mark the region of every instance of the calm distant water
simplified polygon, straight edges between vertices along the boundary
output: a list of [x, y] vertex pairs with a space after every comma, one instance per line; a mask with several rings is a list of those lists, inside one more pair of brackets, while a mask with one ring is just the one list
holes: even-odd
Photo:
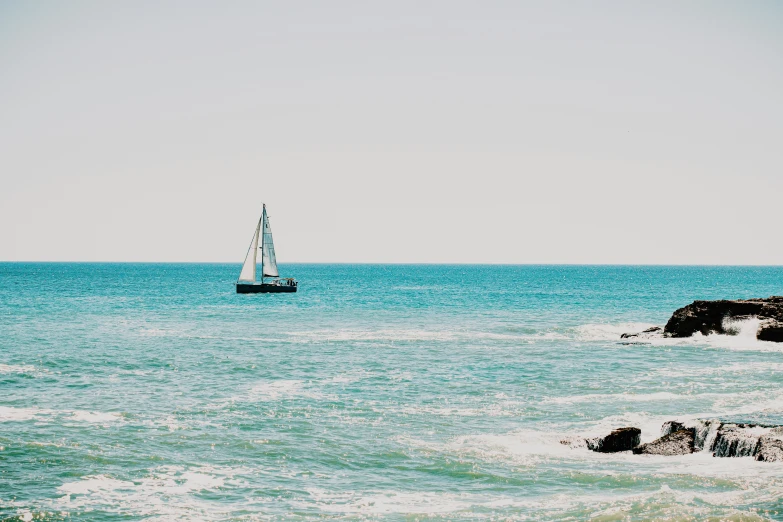
[[665, 323], [673, 310], [696, 299], [783, 295], [783, 268], [711, 267], [281, 265], [281, 273], [301, 281], [295, 295], [236, 295], [233, 287], [240, 265], [154, 264], [0, 264], [0, 520], [114, 520], [443, 519], [617, 520], [730, 518], [783, 520], [783, 463], [758, 463], [749, 458], [717, 459], [704, 454], [675, 457], [603, 455], [559, 444], [565, 436], [602, 434], [617, 426], [640, 426], [643, 440], [656, 439], [663, 420], [718, 415], [778, 415], [783, 410], [783, 345], [758, 342], [746, 334], [638, 344], [621, 344], [619, 333]]

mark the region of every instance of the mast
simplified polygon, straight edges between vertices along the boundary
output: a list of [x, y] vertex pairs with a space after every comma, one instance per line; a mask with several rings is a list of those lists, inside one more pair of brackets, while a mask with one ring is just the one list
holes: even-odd
[[[262, 253], [261, 268], [261, 282], [263, 285], [264, 279], [264, 258], [263, 254], [264, 238], [264, 234], [261, 234], [261, 244], [260, 249]], [[261, 204], [263, 205], [262, 216], [259, 222], [259, 232], [263, 223], [265, 229], [266, 221], [266, 209], [265, 204]], [[256, 253], [259, 251], [256, 249]]]
[[262, 277], [279, 278], [279, 272], [277, 266], [273, 238], [268, 216], [265, 207], [262, 216], [263, 221], [262, 226], [263, 226], [262, 235], [262, 240], [263, 272]]

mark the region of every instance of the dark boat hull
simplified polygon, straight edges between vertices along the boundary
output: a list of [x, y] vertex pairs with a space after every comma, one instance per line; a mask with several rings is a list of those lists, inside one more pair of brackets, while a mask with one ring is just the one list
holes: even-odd
[[285, 285], [265, 284], [261, 283], [255, 284], [242, 284], [238, 283], [236, 286], [236, 292], [240, 294], [257, 293], [295, 293], [297, 290], [297, 286], [291, 285]]

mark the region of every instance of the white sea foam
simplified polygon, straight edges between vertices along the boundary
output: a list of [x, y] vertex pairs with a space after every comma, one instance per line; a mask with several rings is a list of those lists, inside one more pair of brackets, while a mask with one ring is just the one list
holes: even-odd
[[405, 329], [395, 330], [389, 329], [367, 330], [338, 329], [340, 330], [326, 330], [303, 332], [296, 332], [291, 335], [303, 341], [420, 341], [446, 341], [456, 339], [456, 333], [449, 331], [425, 330], [415, 330]]
[[351, 492], [343, 493], [338, 493], [317, 489], [308, 489], [310, 497], [306, 502], [300, 502], [304, 507], [314, 503], [322, 512], [330, 513], [376, 515], [387, 515], [391, 514], [410, 515], [434, 515], [452, 513], [467, 509], [474, 505], [478, 500], [471, 501], [469, 495], [464, 495], [448, 493], [388, 491], [365, 494]]
[[609, 323], [587, 324], [579, 326], [575, 328], [575, 339], [585, 341], [600, 341], [602, 340], [611, 341], [619, 339], [623, 333], [632, 332], [640, 332], [656, 325], [645, 323], [636, 323], [628, 322], [626, 323]]
[[486, 407], [467, 408], [458, 406], [410, 406], [398, 408], [385, 408], [377, 411], [385, 413], [398, 413], [408, 415], [428, 415], [454, 417], [468, 417], [485, 416], [489, 417], [506, 416], [510, 416], [515, 414], [514, 412], [503, 408], [501, 405], [491, 405]]
[[37, 408], [20, 408], [0, 406], [0, 422], [11, 421], [25, 421], [34, 419], [38, 415], [45, 411]]
[[18, 408], [14, 407], [0, 406], [0, 422], [9, 421], [25, 421], [34, 420], [38, 422], [48, 422], [65, 420], [71, 421], [106, 424], [118, 421], [122, 419], [121, 414], [117, 413], [97, 412], [65, 410], [56, 410], [39, 408], [35, 407], [29, 408]]
[[360, 379], [357, 376], [339, 375], [334, 377], [329, 380], [330, 383], [339, 384], [346, 384], [355, 382]]
[[33, 374], [37, 371], [35, 367], [30, 365], [16, 365], [0, 364], [0, 374]]
[[338, 384], [348, 384], [356, 382], [376, 376], [376, 372], [361, 369], [359, 370], [355, 370], [339, 374], [331, 378], [323, 380], [322, 383], [327, 385]]
[[96, 423], [105, 424], [115, 422], [121, 420], [122, 418], [121, 414], [113, 412], [102, 412], [80, 411], [73, 411], [70, 418], [73, 420], [91, 423]]
[[[685, 399], [694, 398], [694, 395], [682, 395], [669, 392], [656, 392], [652, 393], [642, 393], [638, 394], [632, 393], [608, 394], [589, 394], [559, 397], [549, 398], [543, 402], [558, 404], [569, 404], [602, 401], [641, 402], [664, 401], [680, 400]], [[717, 394], [703, 394], [698, 397], [700, 397]]]
[[697, 367], [678, 367], [658, 368], [649, 373], [652, 375], [659, 375], [665, 377], [694, 377], [725, 374], [743, 374], [752, 373], [775, 372], [783, 371], [783, 363], [769, 362], [765, 361], [763, 362], [752, 362], [734, 363], [721, 366]]
[[547, 331], [525, 334], [520, 334], [479, 330], [466, 330], [408, 329], [389, 329], [367, 330], [342, 329], [338, 330], [327, 330], [304, 332], [295, 332], [290, 335], [302, 342], [314, 341], [321, 342], [361, 341], [368, 342], [406, 342], [427, 341], [438, 342], [483, 340], [514, 341], [526, 343], [537, 340], [549, 340], [570, 339], [574, 337], [564, 332], [552, 331]]
[[[502, 341], [528, 343], [536, 341], [557, 340], [593, 342], [600, 341], [618, 341], [623, 333], [642, 331], [656, 325], [642, 322], [624, 322], [620, 323], [589, 323], [573, 327], [555, 328], [526, 333], [464, 329], [451, 329], [447, 330], [433, 329], [349, 329], [321, 330], [293, 332], [289, 335], [299, 342], [414, 342], [418, 341], [447, 342], [464, 342], [473, 340]], [[758, 319], [733, 320], [727, 323], [730, 330], [734, 335], [714, 335], [704, 336], [698, 333], [688, 338], [675, 338], [629, 339], [625, 342], [633, 344], [646, 344], [666, 346], [699, 345], [742, 350], [783, 351], [783, 345], [755, 340], [755, 333], [759, 323]]]
[[[327, 516], [378, 517], [392, 515], [403, 516], [497, 518], [501, 511], [511, 517], [551, 517], [580, 518], [625, 516], [631, 507], [640, 518], [661, 518], [662, 514], [692, 517], [720, 514], [745, 513], [734, 506], [775, 501], [783, 492], [783, 464], [755, 462], [751, 459], [721, 459], [699, 454], [674, 457], [642, 456], [626, 454], [599, 454], [562, 445], [557, 435], [531, 431], [519, 431], [501, 435], [483, 435], [458, 437], [445, 444], [418, 441], [421, 447], [431, 451], [454, 453], [461, 459], [481, 459], [514, 466], [539, 464], [543, 458], [549, 467], [578, 460], [590, 466], [582, 472], [624, 480], [624, 471], [616, 468], [619, 461], [634, 461], [635, 476], [654, 478], [657, 482], [672, 476], [673, 482], [649, 491], [627, 493], [622, 490], [581, 494], [576, 492], [525, 497], [494, 492], [482, 493], [445, 491], [377, 490], [357, 491], [316, 487], [305, 488], [306, 494], [290, 497], [286, 502], [296, 510], [316, 510]], [[247, 510], [247, 504], [225, 504], [217, 500], [207, 500], [200, 493], [247, 486], [246, 477], [257, 475], [280, 476], [279, 470], [247, 468], [160, 466], [141, 478], [125, 479], [105, 475], [92, 475], [62, 484], [59, 489], [61, 496], [57, 504], [60, 510], [99, 510], [164, 520], [225, 519], [235, 517], [238, 510]], [[717, 478], [737, 484], [733, 491], [695, 491], [678, 487], [686, 476]], [[283, 473], [293, 479], [297, 474]]]
[[650, 519], [663, 518], [690, 518], [694, 516], [715, 514], [715, 508], [722, 508], [720, 512], [731, 519], [752, 520], [764, 520], [751, 511], [739, 510], [736, 505], [755, 501], [760, 498], [774, 502], [774, 495], [780, 493], [780, 483], [775, 483], [771, 489], [773, 493], [759, 495], [754, 489], [715, 493], [683, 491], [665, 484], [654, 490], [630, 494], [621, 491], [589, 494], [559, 493], [524, 498], [499, 494], [447, 493], [436, 491], [406, 491], [394, 490], [361, 492], [351, 491], [339, 493], [313, 488], [307, 490], [310, 497], [294, 503], [305, 509], [315, 506], [322, 512], [332, 514], [370, 516], [397, 515], [460, 518], [464, 516], [474, 519], [496, 519], [498, 508], [512, 513], [522, 511], [535, 515], [514, 514], [508, 518], [534, 519], [547, 518], [624, 520], [632, 509], [638, 518]]
[[711, 401], [712, 412], [701, 415], [710, 416], [729, 415], [769, 411], [783, 411], [783, 389], [776, 387], [741, 392], [718, 388], [720, 392], [693, 393], [679, 394], [670, 392], [599, 394], [589, 394], [549, 398], [544, 400], [545, 403], [567, 405], [599, 402], [604, 403], [615, 403], [626, 405], [630, 403], [665, 402], [680, 403], [684, 401]]
[[185, 520], [226, 518], [227, 508], [218, 502], [205, 500], [195, 495], [200, 492], [217, 490], [228, 484], [235, 487], [243, 485], [243, 481], [236, 478], [239, 474], [248, 473], [247, 469], [206, 466], [191, 468], [179, 466], [162, 466], [153, 470], [146, 476], [131, 480], [125, 480], [103, 474], [86, 476], [78, 480], [62, 484], [58, 489], [61, 495], [56, 504], [59, 509], [100, 510], [127, 513], [145, 517], [157, 517], [162, 520]]
[[62, 443], [48, 442], [44, 442], [35, 441], [31, 442], [26, 443], [31, 446], [44, 447], [56, 447], [60, 448], [65, 446], [66, 445]]
[[722, 399], [718, 401], [714, 405], [721, 414], [725, 416], [754, 414], [755, 413], [770, 413], [779, 414], [783, 412], [783, 389], [779, 388], [757, 390], [741, 394], [729, 394]]
[[98, 475], [85, 477], [78, 481], [64, 484], [57, 488], [60, 493], [70, 495], [83, 495], [89, 493], [93, 493], [112, 492], [118, 490], [127, 490], [135, 487], [135, 483], [128, 481], [116, 480], [104, 475]]
[[278, 380], [274, 381], [266, 381], [256, 384], [248, 393], [246, 400], [253, 402], [275, 401], [284, 399], [299, 398], [320, 399], [324, 397], [322, 393], [311, 386], [306, 386], [304, 382], [300, 380]]
[[491, 460], [513, 459], [516, 464], [530, 464], [529, 456], [566, 456], [573, 452], [573, 448], [559, 442], [569, 436], [565, 434], [549, 433], [531, 430], [518, 430], [505, 434], [491, 434], [458, 436], [444, 446], [448, 451], [463, 455], [472, 455]]

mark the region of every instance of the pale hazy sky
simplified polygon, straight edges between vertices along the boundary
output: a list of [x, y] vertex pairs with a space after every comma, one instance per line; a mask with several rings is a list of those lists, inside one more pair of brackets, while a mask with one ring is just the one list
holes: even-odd
[[280, 262], [700, 263], [783, 264], [783, 1], [503, 2], [28, 2], [0, 2], [0, 260], [242, 261], [263, 202], [267, 203]]

